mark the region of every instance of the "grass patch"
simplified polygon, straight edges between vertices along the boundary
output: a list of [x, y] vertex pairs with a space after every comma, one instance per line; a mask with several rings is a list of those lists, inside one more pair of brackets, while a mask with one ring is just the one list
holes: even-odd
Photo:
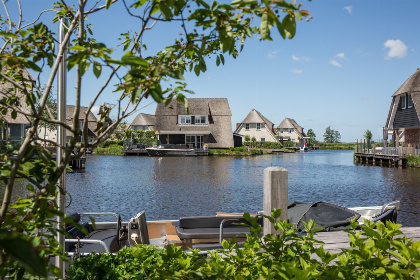
[[95, 154], [102, 155], [123, 155], [123, 146], [116, 144], [112, 144], [106, 147], [98, 147], [94, 150]]

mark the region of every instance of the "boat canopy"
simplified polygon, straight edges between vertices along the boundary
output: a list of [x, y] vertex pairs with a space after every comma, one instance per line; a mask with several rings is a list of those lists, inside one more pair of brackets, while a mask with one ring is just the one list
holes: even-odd
[[326, 202], [306, 203], [305, 202], [289, 201], [288, 204], [288, 223], [295, 223], [297, 228], [304, 231], [303, 221], [307, 223], [311, 220], [315, 220], [315, 228], [322, 228], [326, 231], [342, 230], [344, 228], [350, 225], [350, 220], [360, 218], [360, 214], [350, 209], [341, 206]]

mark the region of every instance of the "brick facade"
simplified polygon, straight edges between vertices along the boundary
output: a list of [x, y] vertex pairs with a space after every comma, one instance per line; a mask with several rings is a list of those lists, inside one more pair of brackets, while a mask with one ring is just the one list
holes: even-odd
[[405, 129], [404, 135], [405, 139], [405, 143], [406, 145], [410, 144], [413, 146], [420, 145], [420, 128], [415, 128], [417, 129]]

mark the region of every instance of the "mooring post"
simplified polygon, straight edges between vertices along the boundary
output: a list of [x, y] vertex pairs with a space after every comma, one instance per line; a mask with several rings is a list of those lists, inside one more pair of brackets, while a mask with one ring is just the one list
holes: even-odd
[[[263, 211], [264, 209], [264, 214], [270, 216], [273, 209], [283, 209], [279, 220], [287, 220], [288, 190], [288, 172], [285, 168], [279, 167], [269, 167], [264, 170], [264, 204]], [[275, 233], [274, 225], [266, 219], [264, 221], [264, 226], [263, 230], [264, 236], [266, 235]]]

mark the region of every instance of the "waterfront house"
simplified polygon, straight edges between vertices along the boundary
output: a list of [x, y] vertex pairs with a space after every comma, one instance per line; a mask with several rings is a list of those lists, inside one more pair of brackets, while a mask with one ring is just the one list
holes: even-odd
[[[89, 143], [93, 143], [97, 138], [97, 132], [95, 132], [96, 127], [97, 123], [97, 119], [92, 112], [89, 112], [87, 122], [88, 120], [88, 124], [85, 133], [87, 133]], [[39, 139], [48, 139], [52, 141], [57, 141], [57, 130], [55, 129], [51, 130], [43, 128], [40, 128], [38, 131]], [[73, 105], [66, 105], [66, 122], [69, 126], [74, 122], [73, 117], [75, 106]], [[79, 126], [82, 130], [84, 122], [84, 118], [88, 109], [88, 108], [80, 105], [79, 118]], [[73, 138], [73, 133], [66, 129], [66, 141], [69, 141], [72, 136]], [[85, 141], [81, 135], [77, 141], [82, 143]]]
[[252, 109], [242, 122], [237, 124], [237, 128], [233, 133], [245, 136], [247, 135], [251, 137], [249, 138], [255, 137], [256, 141], [278, 142], [278, 138], [277, 140], [274, 129], [274, 124], [262, 115], [258, 110]]
[[[16, 109], [17, 113], [15, 118], [12, 117], [12, 110], [8, 107], [3, 107], [0, 103], [0, 109], [3, 110], [3, 108], [8, 108], [8, 112], [4, 115], [0, 113], [0, 131], [0, 140], [7, 140], [16, 143], [21, 141], [25, 136], [25, 130], [29, 127], [31, 122], [29, 118], [23, 114], [19, 113], [19, 111], [26, 113], [30, 113], [30, 108], [26, 101], [25, 95], [15, 89], [11, 83], [8, 82], [4, 83], [0, 83], [0, 99], [12, 97], [16, 97], [17, 101], [13, 106]], [[25, 70], [24, 74], [30, 75]]]
[[155, 116], [156, 118], [156, 132], [158, 139], [163, 144], [180, 144], [200, 149], [205, 144], [210, 148], [229, 148], [234, 146], [231, 119], [231, 112], [227, 98], [187, 98], [189, 113], [187, 113], [184, 104], [173, 100], [166, 107], [164, 102], [157, 104]]
[[131, 130], [141, 130], [146, 131], [155, 130], [156, 122], [156, 117], [153, 115], [141, 113], [139, 113], [130, 125], [129, 128]]
[[393, 133], [393, 142], [398, 142], [402, 141], [407, 145], [411, 145], [413, 146], [420, 145], [420, 72], [420, 68], [417, 68], [416, 72], [408, 78], [392, 96], [392, 100], [386, 124], [386, 128]]
[[276, 132], [279, 137], [279, 139], [285, 141], [300, 142], [300, 140], [305, 138], [306, 136], [304, 132], [303, 133], [303, 128], [299, 125], [297, 123], [294, 119], [289, 118], [285, 118], [280, 124], [277, 128]]

